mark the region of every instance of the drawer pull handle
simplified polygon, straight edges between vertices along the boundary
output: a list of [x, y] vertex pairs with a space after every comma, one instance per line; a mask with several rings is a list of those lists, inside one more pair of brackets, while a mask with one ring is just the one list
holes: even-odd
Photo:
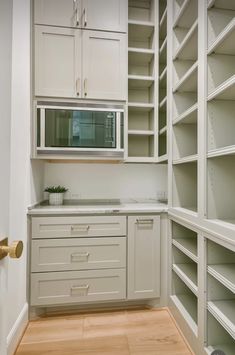
[[154, 220], [152, 219], [136, 219], [136, 224], [153, 224]]
[[83, 297], [87, 295], [89, 287], [89, 285], [80, 285], [78, 286], [72, 286], [71, 289], [71, 295], [78, 296]]
[[77, 226], [71, 226], [71, 231], [73, 232], [77, 232], [75, 231], [80, 232], [88, 232], [88, 231], [90, 227], [89, 225], [85, 226], [81, 226], [83, 227]]
[[72, 286], [71, 289], [72, 291], [81, 290], [88, 290], [89, 286], [90, 285], [82, 285], [78, 286]]
[[75, 253], [71, 254], [71, 260], [72, 262], [76, 262], [87, 261], [88, 258], [90, 254], [88, 253], [90, 252], [85, 252], [83, 253]]

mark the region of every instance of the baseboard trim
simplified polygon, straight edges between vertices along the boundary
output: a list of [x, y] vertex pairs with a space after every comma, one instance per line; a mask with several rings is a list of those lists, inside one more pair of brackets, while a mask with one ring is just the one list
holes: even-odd
[[7, 354], [9, 355], [13, 355], [15, 352], [19, 343], [21, 340], [23, 334], [28, 323], [28, 303], [25, 303], [25, 304], [17, 319], [9, 333], [7, 337]]

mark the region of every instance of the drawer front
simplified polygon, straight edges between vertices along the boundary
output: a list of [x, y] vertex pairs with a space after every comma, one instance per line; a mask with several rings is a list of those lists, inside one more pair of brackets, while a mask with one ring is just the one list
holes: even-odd
[[32, 243], [31, 264], [32, 272], [58, 271], [81, 270], [85, 270], [109, 268], [125, 268], [126, 264], [126, 237], [109, 237], [104, 238], [78, 238], [42, 240], [33, 240]]
[[126, 298], [126, 269], [115, 269], [111, 270], [74, 271], [68, 272], [42, 273], [36, 273], [31, 275], [31, 306], [41, 305], [45, 305], [68, 304], [84, 302], [93, 302], [109, 300], [120, 300]]
[[32, 217], [32, 238], [48, 238], [83, 237], [116, 236], [121, 236], [126, 235], [126, 216], [93, 216], [89, 217]]

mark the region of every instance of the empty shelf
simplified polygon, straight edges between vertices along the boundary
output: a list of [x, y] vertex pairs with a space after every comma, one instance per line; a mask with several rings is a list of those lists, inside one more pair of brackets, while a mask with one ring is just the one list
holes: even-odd
[[129, 65], [148, 66], [151, 61], [153, 60], [154, 56], [154, 51], [150, 49], [142, 49], [130, 47], [128, 49], [128, 61]]
[[165, 106], [167, 101], [167, 96], [166, 98], [165, 96], [159, 104], [160, 109], [164, 107]]
[[187, 156], [179, 159], [177, 159], [173, 160], [173, 165], [183, 164], [187, 163], [196, 162], [198, 158], [198, 155], [196, 154], [194, 155]]
[[163, 127], [163, 128], [159, 130], [159, 134], [161, 135], [166, 133], [167, 131], [167, 126]]
[[217, 320], [231, 336], [235, 339], [235, 300], [223, 300], [219, 301], [209, 301], [207, 306], [209, 311]]
[[208, 50], [208, 54], [214, 53], [221, 54], [231, 55], [235, 55], [235, 17], [225, 28], [216, 39], [209, 48]]
[[173, 90], [173, 92], [179, 91], [180, 92], [195, 92], [197, 89], [197, 74], [198, 64], [197, 62], [192, 65], [192, 66], [179, 81], [175, 86]]
[[177, 238], [172, 240], [173, 245], [175, 246], [195, 262], [197, 263], [198, 262], [197, 251], [197, 239], [195, 238]]
[[197, 56], [197, 31], [198, 21], [196, 20], [179, 46], [175, 53], [173, 60], [175, 60], [178, 58], [186, 60], [194, 60]]
[[158, 163], [163, 163], [168, 161], [168, 157], [167, 154], [165, 154], [163, 155], [158, 157]]
[[148, 103], [150, 104], [146, 103], [129, 102], [128, 105], [129, 110], [134, 111], [138, 111], [147, 112], [151, 111], [154, 107], [154, 104]]
[[207, 155], [208, 158], [210, 158], [224, 156], [234, 155], [235, 153], [235, 145], [231, 146], [222, 148], [214, 149], [215, 150], [210, 150]]
[[154, 131], [150, 130], [128, 130], [128, 135], [137, 135], [150, 136], [154, 135]]
[[128, 75], [128, 84], [129, 88], [147, 88], [151, 86], [154, 82], [154, 77], [150, 76], [132, 75]]
[[224, 82], [215, 89], [208, 97], [208, 101], [215, 99], [220, 100], [235, 100], [235, 75], [233, 75], [233, 76]]
[[180, 123], [187, 124], [192, 124], [197, 123], [197, 114], [198, 104], [196, 103], [184, 112], [179, 116], [174, 119], [173, 121], [173, 125]]
[[219, 264], [217, 265], [209, 265], [208, 268], [208, 273], [214, 277], [215, 278], [232, 292], [235, 293], [235, 264]]
[[173, 264], [173, 270], [192, 292], [197, 296], [198, 291], [197, 282], [197, 265], [192, 263], [193, 264], [188, 264], [190, 263], [186, 264]]
[[188, 324], [193, 331], [196, 336], [197, 332], [197, 303], [192, 297], [190, 294], [178, 294], [180, 295], [175, 295], [171, 296], [171, 299]]

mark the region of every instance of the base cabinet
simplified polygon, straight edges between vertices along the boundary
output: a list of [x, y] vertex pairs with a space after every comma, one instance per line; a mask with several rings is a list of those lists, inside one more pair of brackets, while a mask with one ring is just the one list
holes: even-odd
[[148, 299], [160, 297], [160, 216], [130, 216], [128, 219], [128, 299]]

